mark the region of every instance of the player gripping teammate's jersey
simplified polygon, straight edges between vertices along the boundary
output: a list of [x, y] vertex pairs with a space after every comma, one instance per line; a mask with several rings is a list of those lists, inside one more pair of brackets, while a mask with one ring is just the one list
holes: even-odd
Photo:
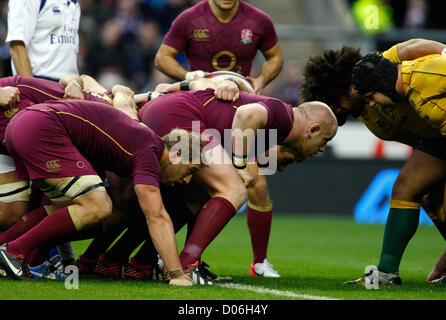
[[[62, 100], [65, 92], [65, 87], [58, 83], [48, 80], [30, 77], [14, 76], [10, 77], [0, 78], [0, 87], [4, 87], [9, 86], [18, 88], [20, 93], [20, 102], [13, 106], [7, 109], [0, 109], [0, 141], [3, 141], [6, 128], [11, 118], [21, 110], [34, 104], [42, 103], [48, 100]], [[98, 94], [87, 90], [83, 90], [84, 100], [99, 102], [112, 105], [112, 93], [109, 91], [103, 94]], [[8, 154], [2, 143], [0, 146], [0, 154]]]
[[[409, 106], [408, 103], [398, 103], [397, 105], [390, 107], [377, 104], [372, 108], [366, 106], [358, 119], [366, 125], [372, 133], [383, 140], [396, 141], [413, 146], [417, 146], [421, 139], [435, 139], [441, 137], [440, 133], [421, 118], [414, 109]], [[398, 45], [396, 45], [381, 54], [383, 57], [394, 62], [401, 63], [398, 54]]]
[[[5, 42], [10, 45], [11, 41], [21, 41], [25, 44], [27, 53], [31, 64], [31, 68], [34, 76], [56, 80], [60, 79], [67, 75], [78, 74], [77, 63], [77, 58], [79, 42], [78, 33], [81, 10], [78, 1], [74, 0], [13, 0], [9, 2], [8, 13], [8, 34]], [[13, 75], [17, 74], [13, 62], [12, 64]]]
[[208, 1], [203, 1], [193, 7], [186, 10], [177, 17], [165, 37], [162, 43], [180, 51], [184, 51], [189, 63], [190, 70], [204, 70], [209, 72], [218, 71], [233, 71], [249, 77], [252, 64], [258, 49], [264, 52], [270, 49], [278, 43], [278, 38], [272, 21], [264, 12], [240, 0], [238, 12], [229, 23], [222, 23], [215, 17], [210, 8]]
[[170, 93], [145, 104], [141, 109], [138, 115], [139, 119], [154, 130], [157, 134], [161, 136], [169, 132], [174, 128], [179, 128], [191, 131], [194, 129], [193, 124], [194, 121], [198, 122], [200, 133], [207, 129], [216, 129], [219, 133], [222, 140], [225, 137], [224, 130], [232, 128], [233, 119], [238, 107], [246, 104], [257, 103], [263, 105], [267, 111], [268, 117], [265, 129], [277, 129], [277, 142], [279, 143], [285, 139], [289, 134], [293, 126], [294, 116], [292, 106], [277, 99], [265, 96], [259, 96], [251, 93], [241, 92], [239, 99], [234, 102], [230, 101], [223, 101], [215, 98], [213, 89], [208, 89], [204, 90], [191, 92], [185, 91]]

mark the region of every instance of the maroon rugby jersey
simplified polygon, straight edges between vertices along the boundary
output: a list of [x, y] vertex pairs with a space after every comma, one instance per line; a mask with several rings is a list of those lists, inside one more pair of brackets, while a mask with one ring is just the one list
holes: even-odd
[[[0, 87], [10, 86], [19, 88], [20, 94], [20, 102], [11, 108], [6, 109], [0, 108], [0, 140], [1, 142], [4, 138], [6, 127], [12, 117], [18, 112], [28, 106], [44, 102], [48, 100], [59, 100], [63, 99], [65, 87], [56, 82], [44, 79], [30, 77], [15, 76], [11, 77], [0, 78]], [[107, 103], [112, 104], [112, 95], [110, 91], [103, 94], [98, 94], [87, 90], [83, 90], [85, 100]], [[0, 147], [0, 153], [7, 154], [5, 147]]]
[[[66, 136], [70, 138], [74, 146], [97, 170], [101, 169], [113, 172], [119, 176], [132, 178], [134, 184], [145, 184], [159, 187], [161, 178], [160, 159], [165, 147], [164, 141], [145, 125], [126, 116], [120, 111], [101, 103], [82, 100], [61, 100], [59, 101], [48, 101], [44, 103], [28, 107], [22, 112], [44, 112], [64, 128]], [[26, 133], [26, 123], [20, 123], [21, 114], [11, 122], [11, 128], [19, 123]], [[8, 149], [11, 145], [7, 141]], [[49, 129], [43, 127], [43, 131]], [[38, 144], [35, 148], [39, 150]], [[63, 149], [60, 156], [64, 154]], [[47, 126], [51, 125], [49, 121]]]
[[252, 63], [258, 50], [267, 51], [277, 44], [278, 38], [272, 21], [264, 12], [240, 0], [238, 11], [231, 21], [227, 23], [220, 22], [211, 11], [208, 1], [203, 1], [184, 11], [176, 18], [162, 43], [180, 51], [184, 51], [189, 63], [190, 70], [201, 70], [209, 72], [225, 70], [233, 71], [246, 76], [250, 75]]
[[252, 94], [244, 92], [240, 92], [240, 97], [236, 102], [219, 100], [214, 95], [214, 89], [208, 89], [206, 90], [190, 92], [186, 91], [171, 93], [161, 96], [156, 99], [145, 104], [141, 109], [138, 116], [140, 120], [155, 131], [158, 135], [162, 136], [169, 132], [174, 128], [181, 128], [187, 130], [193, 130], [193, 121], [198, 121], [200, 125], [200, 133], [207, 129], [216, 129], [219, 133], [222, 139], [224, 138], [224, 129], [231, 129], [234, 116], [238, 107], [247, 104], [254, 103], [258, 103], [262, 105], [266, 108], [268, 117], [267, 123], [264, 129], [269, 130], [273, 129], [277, 130], [277, 142], [279, 143], [285, 139], [289, 134], [293, 126], [294, 116], [292, 106], [274, 98]]

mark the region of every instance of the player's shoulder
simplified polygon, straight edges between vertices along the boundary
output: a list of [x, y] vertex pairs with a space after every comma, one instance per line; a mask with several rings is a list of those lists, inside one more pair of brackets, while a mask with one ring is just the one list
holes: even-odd
[[387, 59], [393, 62], [399, 63], [401, 62], [398, 53], [398, 43], [387, 50], [381, 53], [382, 56]]
[[0, 87], [11, 86], [15, 86], [18, 82], [19, 84], [22, 77], [17, 75], [16, 76], [12, 76], [4, 77], [0, 78]]
[[[144, 154], [148, 152], [151, 153], [155, 153], [161, 155], [165, 145], [164, 141], [153, 129], [149, 127], [145, 124], [141, 122], [135, 120], [128, 122], [129, 130], [132, 134], [133, 138], [129, 140], [136, 148], [134, 153]], [[126, 135], [127, 137], [130, 135]]]
[[271, 20], [271, 19], [267, 13], [260, 9], [250, 4], [240, 0], [239, 9], [244, 15], [249, 16], [253, 16], [257, 18], [255, 19], [260, 19]]
[[259, 104], [263, 106], [268, 109], [276, 111], [283, 112], [284, 108], [286, 111], [292, 110], [292, 106], [279, 99], [273, 97], [257, 95], [253, 93], [244, 92], [240, 92], [240, 97], [239, 99], [241, 100], [242, 104], [255, 103]]
[[[40, 10], [42, 0], [16, 0], [12, 1], [8, 1], [8, 16], [13, 19], [16, 20], [22, 21], [22, 20], [18, 18], [25, 18], [30, 15], [38, 15]], [[26, 10], [23, 9], [26, 8]]]
[[279, 105], [289, 105], [286, 103], [282, 100], [281, 99], [269, 96], [262, 96], [256, 95], [259, 97], [260, 101], [264, 101], [272, 103]]
[[205, 14], [207, 10], [208, 5], [209, 6], [207, 1], [202, 1], [191, 7], [186, 9], [179, 14], [175, 20], [178, 20], [191, 21], [189, 20], [198, 16], [201, 16]]

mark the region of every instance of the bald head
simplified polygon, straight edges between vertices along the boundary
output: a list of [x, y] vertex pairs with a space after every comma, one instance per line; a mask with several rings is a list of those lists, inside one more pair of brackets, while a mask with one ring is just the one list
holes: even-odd
[[316, 101], [311, 102], [306, 102], [293, 109], [294, 115], [294, 119], [293, 128], [288, 136], [281, 144], [295, 151], [297, 162], [307, 161], [312, 156], [325, 151], [327, 143], [335, 136], [338, 126], [336, 117], [331, 109], [324, 103]]
[[335, 135], [338, 127], [336, 116], [328, 105], [322, 102], [316, 101], [306, 102], [298, 106], [295, 110], [305, 116], [307, 120], [313, 123], [320, 123], [321, 129], [328, 133], [332, 133], [333, 137]]

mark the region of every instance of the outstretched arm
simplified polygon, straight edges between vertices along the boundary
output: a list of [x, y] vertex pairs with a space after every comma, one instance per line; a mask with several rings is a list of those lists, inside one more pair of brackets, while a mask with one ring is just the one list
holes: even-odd
[[[155, 90], [161, 93], [167, 93], [176, 92], [184, 90], [189, 91], [205, 90], [211, 88], [215, 90], [214, 95], [219, 99], [227, 101], [236, 101], [239, 97], [240, 91], [249, 91], [247, 90], [243, 90], [244, 88], [237, 80], [233, 79], [229, 80], [225, 80], [218, 82], [204, 78], [201, 78], [196, 80], [190, 81], [186, 81], [178, 82], [171, 84], [167, 84], [163, 83], [158, 85]], [[141, 96], [141, 99], [147, 99], [147, 93], [145, 96]], [[135, 96], [135, 102], [138, 95], [138, 101], [140, 101], [139, 94]]]
[[163, 260], [171, 277], [170, 284], [174, 285], [187, 286], [193, 285], [192, 280], [184, 274], [179, 258], [178, 254], [175, 234], [172, 222], [167, 212], [164, 207], [159, 189], [153, 186], [138, 184], [134, 186], [141, 208], [145, 215], [149, 231], [153, 244]]
[[442, 54], [444, 49], [446, 49], [446, 45], [442, 43], [436, 41], [424, 39], [412, 39], [398, 44], [398, 56], [401, 61], [405, 61], [412, 60], [431, 54]]
[[439, 258], [432, 271], [429, 275], [427, 279], [428, 282], [435, 280], [446, 274], [446, 249], [445, 249]]
[[280, 72], [282, 68], [284, 59], [281, 51], [279, 43], [278, 43], [270, 49], [263, 52], [264, 58], [265, 56], [265, 61], [262, 67], [261, 72], [257, 78], [247, 77], [253, 85], [255, 94], [260, 94], [265, 86], [275, 79]]
[[182, 67], [175, 58], [180, 52], [174, 48], [166, 45], [162, 43], [155, 57], [155, 67], [160, 71], [170, 77], [179, 80], [184, 80], [187, 72], [187, 70]]
[[160, 71], [166, 75], [174, 79], [180, 80], [187, 80], [189, 81], [203, 77], [210, 74], [209, 72], [204, 72], [200, 70], [191, 71], [189, 72], [181, 66], [175, 58], [180, 52], [176, 49], [162, 43], [155, 57], [155, 67]]
[[238, 147], [233, 149], [234, 151], [238, 151], [239, 155], [243, 155], [245, 156], [249, 154], [250, 146], [248, 139], [251, 136], [255, 136], [258, 129], [264, 128], [267, 123], [268, 116], [266, 108], [260, 104], [256, 103], [252, 103], [238, 107], [233, 120], [232, 125], [232, 133], [233, 147]]
[[254, 103], [241, 106], [237, 109], [233, 120], [231, 133], [232, 137], [232, 157], [234, 166], [237, 170], [245, 185], [248, 187], [253, 183], [253, 176], [247, 169], [248, 158], [255, 142], [255, 137], [257, 133], [257, 130], [266, 127], [268, 116], [266, 108], [259, 104]]

